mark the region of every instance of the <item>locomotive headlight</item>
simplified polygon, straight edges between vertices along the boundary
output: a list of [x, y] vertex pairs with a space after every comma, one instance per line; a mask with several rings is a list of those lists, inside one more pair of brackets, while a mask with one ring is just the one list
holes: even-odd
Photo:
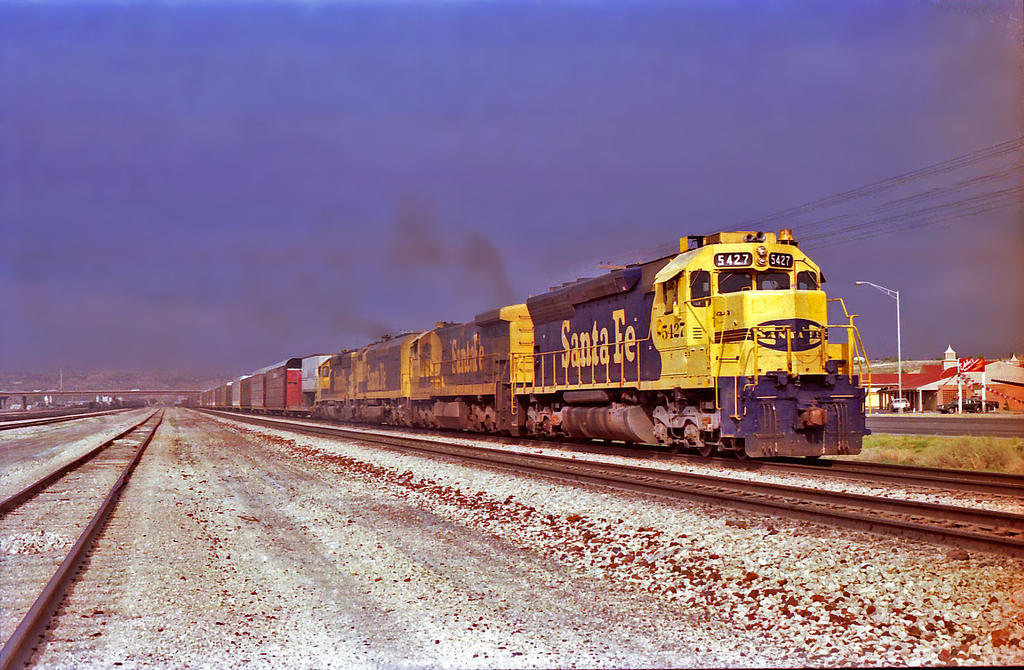
[[767, 260], [763, 257], [758, 257], [755, 262], [755, 264], [759, 267], [763, 267], [767, 264]]
[[762, 246], [757, 247], [756, 251], [758, 256], [762, 259], [766, 257], [767, 252], [766, 247], [762, 245]]

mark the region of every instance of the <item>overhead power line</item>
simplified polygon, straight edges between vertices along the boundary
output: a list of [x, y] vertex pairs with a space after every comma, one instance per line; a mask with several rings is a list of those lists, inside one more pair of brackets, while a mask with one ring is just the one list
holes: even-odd
[[1009, 207], [1024, 202], [1024, 185], [981, 194], [951, 202], [889, 216], [882, 217], [849, 226], [816, 238], [806, 238], [808, 245], [820, 248], [834, 246], [881, 235], [890, 234], [931, 225], [941, 225], [981, 213]]
[[[987, 179], [975, 178], [949, 188], [931, 190], [888, 203], [866, 211], [834, 217], [824, 225], [819, 225], [808, 231], [809, 226], [801, 226], [799, 238], [802, 242], [813, 244], [822, 240], [831, 240], [835, 237], [854, 232], [862, 232], [883, 225], [897, 229], [915, 217], [943, 211], [947, 208], [965, 203], [973, 203], [989, 197], [998, 197], [1017, 190], [1011, 187], [976, 193], [972, 193], [959, 200], [948, 200], [948, 196], [955, 195], [967, 189], [989, 184], [995, 185], [1005, 180], [1007, 174], [998, 179]], [[1009, 174], [1020, 171], [1012, 169]]]
[[1003, 142], [893, 177], [881, 180], [853, 189], [783, 210], [742, 224], [741, 229], [754, 229], [779, 219], [793, 217], [819, 209], [836, 205], [854, 199], [864, 197], [924, 178], [946, 173], [1018, 151], [1024, 146], [1024, 135]]
[[[940, 225], [978, 214], [1019, 204], [1019, 193], [1015, 188], [998, 189], [974, 195], [965, 195], [976, 189], [993, 186], [1016, 177], [1018, 185], [1024, 177], [1024, 135], [936, 163], [816, 200], [782, 210], [728, 229], [759, 230], [783, 219], [786, 227], [795, 228], [800, 241], [819, 248], [929, 225]], [[819, 210], [833, 208], [926, 180], [978, 167], [989, 162], [988, 171], [963, 177], [951, 184], [925, 188], [858, 211], [847, 211], [803, 223], [798, 218]], [[620, 255], [616, 260], [621, 264], [662, 257], [678, 252], [677, 242], [673, 241]], [[999, 166], [991, 165], [995, 160], [1005, 164]], [[957, 200], [949, 200], [957, 196], [964, 196]]]

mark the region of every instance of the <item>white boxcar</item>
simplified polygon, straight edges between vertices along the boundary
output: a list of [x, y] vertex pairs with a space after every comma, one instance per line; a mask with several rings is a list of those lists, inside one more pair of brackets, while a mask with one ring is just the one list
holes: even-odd
[[315, 401], [315, 396], [317, 388], [317, 371], [321, 364], [328, 360], [332, 356], [329, 354], [320, 354], [307, 356], [302, 358], [302, 384], [303, 404], [311, 408]]

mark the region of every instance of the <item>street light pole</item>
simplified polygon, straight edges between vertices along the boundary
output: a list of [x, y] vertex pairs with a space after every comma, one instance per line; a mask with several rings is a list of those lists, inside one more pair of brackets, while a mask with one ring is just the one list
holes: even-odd
[[[896, 300], [897, 339], [898, 359], [898, 393], [900, 398], [902, 398], [902, 364], [901, 341], [901, 325], [900, 304], [899, 291], [893, 290], [868, 281], [856, 281], [855, 285], [859, 286], [864, 285], [868, 285], [873, 287]], [[898, 407], [897, 411], [902, 414], [902, 407]]]
[[[899, 292], [895, 290], [897, 324], [897, 337], [898, 359], [898, 385], [900, 397], [902, 398], [902, 364], [901, 341], [900, 307], [900, 301]], [[901, 406], [898, 413], [902, 413], [903, 409]]]

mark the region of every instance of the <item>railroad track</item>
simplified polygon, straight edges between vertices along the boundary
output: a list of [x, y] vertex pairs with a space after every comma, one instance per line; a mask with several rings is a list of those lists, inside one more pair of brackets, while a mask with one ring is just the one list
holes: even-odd
[[469, 446], [416, 437], [401, 436], [386, 432], [372, 432], [231, 413], [218, 413], [242, 422], [311, 435], [338, 438], [450, 458], [553, 478], [677, 499], [691, 499], [761, 513], [910, 538], [972, 550], [1024, 557], [1024, 515], [831, 491], [710, 475], [676, 472], [640, 466], [592, 462], [559, 456], [517, 453], [495, 447]]
[[3, 421], [0, 425], [0, 431], [27, 427], [38, 426], [69, 421], [79, 419], [102, 416], [124, 411], [127, 411], [121, 407], [117, 409], [86, 413], [79, 413], [34, 419], [20, 420], [11, 419]]
[[[470, 433], [457, 433], [405, 427], [373, 426], [372, 430], [382, 432], [393, 431], [412, 432], [440, 440], [456, 437], [483, 442], [522, 445], [526, 443], [539, 447], [618, 456], [635, 459], [639, 462], [655, 459], [669, 459], [699, 465], [714, 465], [729, 469], [770, 474], [791, 474], [821, 476], [867, 483], [888, 484], [993, 495], [1004, 495], [1024, 500], [1024, 476], [1002, 473], [923, 467], [866, 462], [827, 458], [811, 461], [800, 458], [782, 458], [767, 460], [738, 460], [730, 456], [706, 458], [688, 454], [674, 454], [666, 448], [640, 447], [590, 441], [553, 441], [527, 437], [512, 437]], [[241, 417], [252, 415], [216, 410], [227, 416]], [[351, 424], [361, 429], [372, 429], [365, 424]], [[330, 426], [345, 425], [334, 422], [319, 422]]]
[[4, 560], [4, 579], [0, 581], [0, 633], [4, 642], [0, 655], [0, 670], [23, 666], [30, 658], [46, 624], [61, 601], [76, 572], [113, 510], [122, 490], [163, 420], [161, 411], [151, 413], [144, 419], [68, 464], [54, 471], [0, 503], [0, 537], [9, 549]]
[[[739, 463], [731, 462], [726, 466], [756, 471], [761, 470], [820, 475], [867, 482], [892, 483], [904, 485], [1012, 496], [1024, 499], [1024, 476], [1011, 474], [888, 464], [837, 459], [823, 459], [809, 463], [790, 459], [780, 459], [775, 461], [761, 462], [756, 461]], [[728, 459], [715, 459], [719, 462]]]
[[[856, 461], [834, 458], [811, 460], [800, 458], [788, 458], [741, 460], [727, 456], [706, 458], [689, 454], [673, 454], [667, 450], [583, 442], [560, 442], [540, 441], [530, 443], [549, 448], [584, 450], [588, 452], [609, 454], [642, 460], [664, 458], [700, 465], [711, 464], [732, 470], [773, 474], [793, 474], [830, 477], [872, 484], [893, 484], [950, 491], [972, 492], [988, 495], [1004, 495], [1024, 499], [1024, 476], [1004, 473], [937, 468]], [[483, 436], [499, 443], [522, 443], [522, 439], [514, 440], [499, 436]]]

